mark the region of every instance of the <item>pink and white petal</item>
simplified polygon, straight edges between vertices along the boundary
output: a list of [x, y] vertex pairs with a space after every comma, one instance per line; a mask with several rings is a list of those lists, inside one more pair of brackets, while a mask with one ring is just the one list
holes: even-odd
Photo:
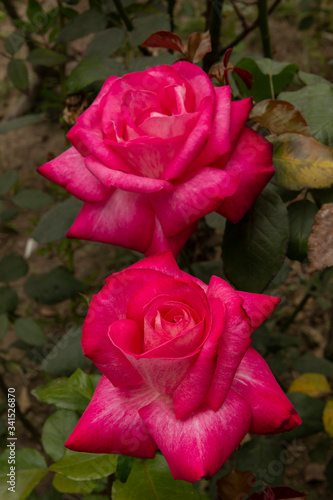
[[228, 393], [237, 369], [244, 355], [251, 343], [251, 332], [249, 319], [242, 307], [243, 300], [238, 295], [225, 281], [215, 276], [213, 276], [209, 284], [207, 295], [208, 301], [219, 301], [223, 302], [225, 311], [225, 321], [222, 334], [219, 338], [217, 364], [209, 390], [205, 400], [215, 412], [222, 405]]
[[301, 420], [293, 406], [278, 384], [265, 361], [253, 348], [249, 348], [242, 360], [236, 373], [232, 387], [237, 392], [247, 401], [251, 408], [253, 415], [253, 422], [249, 431], [256, 434], [263, 434], [276, 433], [288, 431], [301, 424]]
[[196, 168], [209, 165], [222, 155], [224, 155], [230, 151], [231, 147], [230, 134], [231, 136], [230, 123], [231, 111], [233, 103], [231, 100], [231, 92], [229, 86], [223, 86], [221, 87], [215, 87], [216, 102], [211, 130], [207, 143], [194, 162], [193, 168]]
[[239, 139], [223, 171], [242, 174], [241, 180], [238, 188], [235, 194], [230, 197], [223, 200], [220, 206], [216, 211], [232, 222], [236, 223], [244, 216], [258, 196], [272, 177], [275, 171], [272, 165], [272, 144], [255, 132], [247, 127], [244, 127]]
[[67, 448], [80, 452], [118, 454], [146, 458], [154, 458], [156, 451], [156, 444], [149, 433], [138, 412], [140, 408], [152, 402], [158, 395], [146, 386], [134, 389], [126, 388], [114, 388], [107, 378], [102, 376], [91, 401], [65, 444]]
[[185, 136], [187, 137], [193, 130], [199, 117], [199, 112], [191, 113], [169, 116], [161, 115], [156, 115], [148, 117], [138, 128], [139, 134], [147, 136], [155, 136], [164, 139], [169, 139], [170, 137]]
[[119, 189], [114, 189], [111, 194], [100, 202], [94, 203], [85, 203], [72, 226], [67, 234], [68, 237], [83, 239], [121, 246], [143, 252], [150, 247], [154, 230], [154, 221], [155, 217], [150, 205], [144, 195], [123, 191]]
[[82, 341], [82, 345], [85, 356], [92, 360], [101, 371], [107, 376], [114, 386], [122, 386], [142, 384], [142, 378], [120, 350], [111, 343], [108, 334], [110, 324], [118, 320], [126, 317], [127, 305], [131, 297], [147, 284], [155, 281], [164, 277], [162, 273], [149, 269], [127, 269], [127, 270], [114, 274], [107, 280], [106, 284], [100, 292], [92, 298], [88, 313], [83, 326]]
[[208, 478], [214, 475], [240, 443], [249, 429], [252, 419], [251, 409], [244, 399], [235, 392], [231, 390], [222, 407], [216, 413], [204, 404], [199, 410], [184, 418], [177, 419], [173, 410], [171, 397], [161, 396], [146, 406], [141, 408], [139, 412], [148, 430], [165, 457], [167, 461], [174, 479], [181, 479], [190, 482], [194, 482], [204, 477]]
[[[169, 277], [182, 279], [184, 273], [180, 270], [173, 254], [170, 250], [162, 253], [156, 254], [141, 260], [132, 265], [127, 269], [149, 269], [158, 271], [166, 275], [164, 277]], [[186, 275], [186, 276], [188, 280], [188, 275]]]
[[93, 105], [98, 105], [103, 97], [108, 93], [111, 87], [111, 86], [120, 78], [116, 76], [112, 76], [108, 78], [107, 79], [104, 83], [99, 93], [95, 99], [93, 103]]
[[174, 188], [172, 191], [164, 191], [151, 195], [150, 199], [153, 208], [162, 226], [164, 233], [168, 236], [172, 236], [179, 233], [202, 217], [216, 210], [220, 205], [222, 200], [226, 197], [232, 196], [238, 188], [241, 178], [239, 173], [234, 174], [210, 167], [205, 167], [195, 172], [192, 176], [184, 177]]
[[167, 181], [160, 179], [152, 179], [135, 175], [121, 171], [108, 168], [93, 156], [90, 155], [85, 158], [85, 163], [88, 169], [106, 188], [115, 187], [126, 191], [138, 193], [150, 193], [159, 191], [163, 189], [170, 190], [172, 189], [172, 184]]
[[150, 246], [145, 252], [145, 256], [151, 256], [157, 253], [164, 252], [170, 250], [173, 254], [176, 257], [184, 246], [187, 241], [192, 234], [197, 230], [198, 223], [196, 222], [188, 226], [182, 231], [174, 236], [168, 237], [166, 236], [158, 219], [155, 216], [155, 228], [152, 241]]
[[84, 159], [78, 151], [73, 146], [54, 159], [38, 168], [37, 171], [42, 175], [51, 181], [63, 187], [72, 194], [82, 201], [91, 202], [102, 200], [108, 192], [108, 189], [86, 168]]
[[172, 66], [177, 72], [191, 87], [194, 94], [196, 100], [195, 105], [196, 109], [198, 109], [200, 105], [206, 97], [210, 97], [215, 104], [215, 90], [208, 76], [200, 67], [186, 61], [181, 61], [176, 63]]
[[251, 97], [245, 99], [237, 101], [231, 101], [230, 134], [231, 149], [234, 147], [243, 129], [253, 106], [253, 102]]
[[252, 332], [260, 326], [274, 310], [280, 302], [281, 298], [260, 294], [241, 292], [237, 291], [238, 295], [243, 299], [243, 308], [245, 309], [246, 313], [250, 319], [251, 328]]

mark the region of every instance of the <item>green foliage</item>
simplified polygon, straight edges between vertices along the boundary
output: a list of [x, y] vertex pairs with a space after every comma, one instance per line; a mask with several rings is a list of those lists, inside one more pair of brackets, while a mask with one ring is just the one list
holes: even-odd
[[118, 480], [113, 483], [112, 496], [114, 500], [148, 500], [178, 500], [181, 498], [200, 500], [201, 496], [193, 487], [190, 483], [178, 480], [173, 480], [171, 473], [164, 457], [158, 454], [154, 460], [145, 460], [135, 459], [131, 472], [125, 484]]
[[68, 59], [65, 55], [46, 48], [38, 48], [31, 51], [27, 59], [31, 64], [44, 66], [51, 67], [56, 65], [60, 65], [66, 63]]
[[0, 314], [0, 340], [3, 338], [6, 333], [9, 326], [9, 322], [7, 317], [6, 314]]
[[9, 192], [16, 183], [18, 178], [18, 175], [16, 170], [8, 170], [2, 174], [0, 178], [0, 195], [3, 195]]
[[18, 297], [16, 292], [10, 287], [0, 287], [0, 314], [1, 314], [14, 311], [18, 305]]
[[38, 210], [46, 207], [50, 205], [53, 201], [51, 196], [38, 189], [25, 189], [20, 191], [13, 197], [12, 201], [17, 205], [22, 208], [33, 210]]
[[15, 321], [14, 326], [15, 330], [19, 338], [26, 343], [30, 345], [40, 346], [46, 344], [46, 338], [42, 330], [36, 322], [29, 318], [19, 318]]
[[17, 130], [24, 127], [28, 125], [36, 124], [42, 122], [44, 118], [44, 114], [39, 113], [41, 114], [28, 114], [24, 116], [0, 123], [0, 134], [5, 134], [13, 130]]
[[0, 260], [0, 282], [3, 282], [7, 284], [12, 281], [14, 281], [26, 275], [29, 269], [28, 263], [25, 260], [25, 259], [18, 254], [13, 252], [4, 257], [4, 258]]
[[291, 203], [288, 207], [288, 211], [290, 234], [289, 243], [287, 253], [287, 255], [290, 259], [302, 261], [307, 257], [307, 243], [317, 211], [317, 206], [308, 200], [304, 199]]
[[133, 23], [134, 27], [133, 31], [130, 31], [128, 36], [129, 44], [133, 47], [137, 46], [144, 42], [149, 36], [152, 32], [152, 26], [154, 26], [154, 31], [161, 31], [170, 29], [170, 23], [169, 19], [167, 15], [162, 13], [158, 13], [136, 18]]
[[296, 438], [300, 438], [320, 432], [324, 430], [323, 422], [322, 418], [325, 402], [319, 399], [311, 397], [305, 394], [299, 392], [295, 392], [288, 395], [288, 396], [301, 418], [303, 423], [294, 429], [282, 435], [288, 441]]
[[107, 17], [102, 13], [96, 9], [91, 9], [87, 11], [74, 17], [60, 30], [56, 39], [56, 43], [60, 44], [65, 42], [69, 42], [85, 36], [95, 32], [103, 30], [107, 24]]
[[333, 377], [333, 363], [326, 359], [316, 357], [309, 354], [305, 354], [297, 359], [294, 364], [294, 369], [302, 373], [319, 373], [325, 375], [329, 377]]
[[78, 293], [86, 291], [86, 285], [79, 281], [72, 275], [68, 269], [62, 266], [58, 266], [48, 273], [30, 276], [26, 281], [24, 285], [24, 290], [27, 296], [42, 304], [54, 304], [73, 297]]
[[11, 59], [8, 64], [7, 69], [7, 73], [9, 78], [15, 87], [19, 90], [24, 91], [28, 89], [29, 83], [28, 72], [25, 64], [22, 60], [18, 59]]
[[242, 220], [236, 224], [227, 222], [223, 240], [222, 253], [225, 274], [237, 289], [252, 292], [260, 292], [264, 290], [279, 270], [284, 259], [288, 237], [288, 224], [286, 207], [279, 196], [271, 190], [265, 190], [259, 197]]
[[[56, 473], [53, 480], [53, 485], [56, 490], [63, 493], [86, 494], [91, 492], [98, 486], [99, 482], [96, 480], [75, 480], [71, 479], [60, 473]], [[102, 497], [98, 496], [98, 500]]]
[[275, 485], [280, 484], [283, 474], [285, 462], [281, 460], [283, 449], [281, 444], [265, 436], [251, 440], [242, 445], [236, 453], [236, 462], [235, 466], [242, 471], [250, 471], [254, 473], [258, 481], [268, 481], [267, 477], [270, 477], [270, 485]]
[[64, 444], [79, 421], [79, 417], [75, 412], [66, 410], [58, 410], [46, 420], [43, 427], [41, 440], [45, 451], [54, 461], [60, 460], [63, 456], [65, 452]]
[[66, 449], [64, 456], [57, 462], [51, 465], [50, 470], [62, 474], [68, 478], [77, 481], [83, 481], [99, 479], [107, 476], [115, 472], [118, 455], [97, 454], [85, 453], [80, 453]]
[[116, 52], [123, 44], [125, 40], [125, 34], [123, 30], [118, 28], [110, 28], [108, 29], [97, 33], [87, 47], [86, 56], [96, 54], [102, 56], [109, 56]]

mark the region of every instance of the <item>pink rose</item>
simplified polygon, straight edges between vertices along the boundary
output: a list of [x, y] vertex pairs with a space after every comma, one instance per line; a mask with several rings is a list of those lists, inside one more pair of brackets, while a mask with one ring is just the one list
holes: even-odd
[[84, 326], [82, 342], [84, 352], [104, 373], [90, 403], [65, 445], [72, 450], [97, 453], [115, 453], [153, 459], [157, 446], [165, 456], [174, 478], [193, 482], [204, 476], [213, 476], [236, 448], [249, 431], [258, 434], [275, 433], [289, 430], [300, 424], [301, 420], [292, 405], [279, 386], [262, 357], [251, 346], [251, 332], [261, 324], [277, 305], [280, 299], [273, 297], [236, 291], [221, 278], [212, 277], [209, 286], [179, 270], [171, 251], [147, 258], [110, 277], [101, 292], [93, 297]]
[[128, 74], [121, 78], [111, 77], [106, 81], [94, 103], [82, 114], [67, 136], [73, 146], [58, 157], [38, 169], [41, 174], [65, 188], [85, 203], [67, 236], [117, 245], [138, 250], [148, 255], [171, 249], [176, 256], [196, 227], [198, 219], [213, 211], [218, 212], [233, 222], [240, 220], [273, 175], [271, 146], [263, 137], [244, 125], [251, 109], [251, 99], [231, 102], [230, 87], [214, 88], [209, 78], [200, 68], [189, 62], [179, 62], [171, 66], [160, 66], [141, 72]]

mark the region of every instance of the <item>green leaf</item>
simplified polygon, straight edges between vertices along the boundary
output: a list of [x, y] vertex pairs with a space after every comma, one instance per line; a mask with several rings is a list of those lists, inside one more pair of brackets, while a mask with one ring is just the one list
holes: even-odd
[[216, 229], [225, 229], [226, 221], [226, 219], [222, 216], [216, 212], [213, 212], [205, 216], [205, 221], [209, 227]]
[[39, 346], [45, 344], [47, 340], [42, 330], [36, 322], [29, 318], [18, 318], [14, 324], [15, 331], [19, 338], [26, 343], [30, 345]]
[[307, 256], [307, 246], [308, 238], [310, 235], [315, 217], [318, 210], [315, 204], [305, 199], [289, 204], [288, 211], [290, 234], [289, 243], [287, 253], [288, 258], [302, 262]]
[[293, 364], [293, 368], [301, 373], [319, 373], [325, 375], [329, 377], [333, 377], [333, 363], [323, 358], [318, 358], [309, 354], [305, 354], [297, 359]]
[[25, 259], [15, 252], [12, 252], [4, 257], [4, 258], [0, 260], [0, 281], [2, 282], [9, 283], [10, 281], [14, 281], [26, 275], [29, 269], [29, 267]]
[[28, 56], [27, 61], [34, 65], [39, 65], [43, 66], [50, 67], [63, 64], [68, 60], [67, 56], [58, 52], [49, 49], [43, 48], [38, 48], [31, 51]]
[[324, 145], [320, 142], [313, 138], [297, 134], [284, 134], [271, 139], [274, 145], [273, 158], [273, 163], [276, 171], [273, 182], [285, 188], [292, 190], [300, 190], [306, 188], [323, 188], [330, 187], [333, 183], [333, 149]]
[[314, 462], [325, 464], [327, 461], [327, 457], [328, 453], [330, 450], [331, 444], [330, 440], [326, 436], [323, 440], [316, 444], [316, 446], [308, 452], [310, 460]]
[[315, 200], [320, 206], [327, 203], [333, 203], [333, 188], [327, 188], [325, 189], [312, 189], [311, 192], [312, 195]]
[[116, 470], [118, 479], [124, 484], [127, 480], [132, 468], [134, 461], [134, 457], [125, 456], [123, 455], [119, 455], [117, 463], [117, 468]]
[[73, 197], [72, 197], [51, 208], [47, 213], [42, 216], [33, 232], [32, 232], [31, 237], [41, 244], [49, 243], [64, 238], [77, 216], [83, 205], [83, 202]]
[[169, 18], [166, 14], [160, 13], [139, 17], [138, 17], [133, 20], [134, 30], [129, 32], [128, 36], [129, 44], [133, 47], [139, 46], [142, 43], [154, 32], [162, 31], [166, 31], [170, 29], [170, 23]]
[[283, 63], [264, 58], [262, 59], [259, 58], [255, 60], [249, 57], [244, 57], [238, 61], [235, 65], [250, 72], [254, 79], [253, 84], [251, 89], [248, 89], [244, 83], [234, 71], [233, 76], [243, 96], [248, 97], [252, 96], [256, 102], [266, 99], [274, 98], [279, 93], [291, 82], [298, 68], [297, 64]]
[[227, 222], [223, 240], [222, 253], [225, 274], [228, 278], [238, 289], [250, 292], [260, 292], [264, 290], [279, 270], [284, 260], [288, 238], [288, 226], [287, 209], [279, 196], [271, 190], [266, 189], [257, 199], [243, 219], [237, 225]]
[[0, 314], [1, 314], [14, 311], [18, 305], [18, 301], [19, 303], [18, 297], [16, 293], [12, 288], [8, 287], [0, 287]]
[[40, 401], [55, 405], [57, 408], [83, 412], [86, 408], [92, 397], [93, 393], [93, 386], [91, 378], [81, 370], [79, 368], [70, 378], [60, 378], [52, 381], [48, 384], [43, 386], [39, 386], [31, 392]]
[[62, 474], [56, 473], [53, 480], [53, 485], [56, 490], [63, 493], [86, 494], [91, 492], [98, 486], [99, 482], [96, 480], [85, 481], [79, 480], [74, 480], [70, 479]]
[[23, 45], [25, 40], [23, 32], [17, 30], [9, 35], [5, 40], [4, 43], [5, 50], [11, 55], [13, 56], [22, 46]]
[[55, 304], [73, 297], [78, 293], [86, 291], [86, 285], [76, 279], [69, 270], [62, 266], [58, 266], [48, 273], [30, 276], [26, 281], [24, 285], [24, 292], [31, 298], [42, 304]]
[[95, 32], [103, 30], [107, 26], [108, 19], [105, 15], [96, 9], [89, 9], [89, 10], [81, 14], [74, 17], [60, 30], [58, 35], [56, 39], [56, 43], [59, 44], [69, 42], [85, 36]]
[[278, 96], [281, 99], [287, 100], [299, 109], [307, 121], [310, 127], [312, 135], [320, 142], [328, 146], [333, 147], [333, 86], [322, 83], [318, 83], [313, 85], [309, 85], [300, 90], [292, 92], [284, 92]]
[[65, 452], [64, 444], [79, 421], [79, 417], [75, 412], [66, 410], [58, 410], [47, 419], [43, 427], [41, 439], [45, 451], [55, 462], [61, 459]]
[[71, 479], [80, 481], [85, 480], [92, 480], [105, 477], [115, 472], [118, 456], [116, 455], [102, 454], [80, 453], [66, 449], [64, 456], [58, 461], [50, 466], [50, 470], [60, 473]]
[[41, 6], [37, 0], [29, 0], [27, 10], [27, 15], [30, 21], [33, 26], [39, 26], [44, 24], [46, 16], [45, 15]]
[[93, 83], [106, 80], [110, 76], [121, 76], [124, 72], [125, 68], [123, 64], [119, 62], [109, 58], [95, 54], [93, 54], [83, 59], [73, 70], [69, 76], [66, 83], [67, 93], [70, 94], [75, 94]]
[[294, 429], [288, 432], [282, 434], [282, 437], [288, 440], [296, 439], [308, 436], [324, 430], [322, 416], [325, 405], [325, 401], [315, 398], [299, 392], [295, 392], [287, 395], [291, 402], [302, 419], [302, 424]]
[[8, 193], [15, 184], [16, 183], [18, 178], [18, 174], [16, 170], [6, 170], [8, 171], [4, 172], [0, 178], [0, 195], [4, 195], [4, 194]]
[[298, 71], [298, 76], [302, 83], [306, 85], [312, 85], [318, 83], [323, 83], [327, 85], [333, 85], [329, 81], [322, 77], [318, 75], [313, 74], [304, 72], [305, 71]]
[[9, 322], [7, 317], [6, 314], [0, 314], [0, 340], [3, 338], [6, 333], [9, 326]]
[[[265, 474], [269, 475], [272, 479], [271, 486], [279, 483], [283, 477], [284, 465], [280, 459], [281, 453], [283, 449], [280, 443], [266, 437], [259, 437], [247, 442], [235, 453], [235, 467], [243, 471], [252, 471], [256, 476], [257, 481], [265, 481]], [[277, 462], [279, 462], [279, 467], [275, 469], [272, 465], [273, 474], [268, 468], [268, 464]]]
[[173, 479], [169, 467], [163, 455], [157, 454], [154, 460], [145, 460], [135, 459], [131, 472], [125, 484], [118, 480], [113, 483], [112, 492], [112, 499], [115, 500], [172, 500], [187, 499], [199, 500], [203, 497], [195, 490], [192, 484], [184, 481]]
[[25, 64], [22, 60], [16, 59], [11, 59], [7, 66], [7, 73], [9, 78], [17, 89], [22, 91], [26, 90], [29, 86], [28, 72]]
[[17, 130], [26, 126], [39, 123], [43, 121], [45, 115], [43, 114], [29, 114], [22, 117], [9, 120], [9, 121], [2, 122], [0, 125], [0, 134], [5, 134], [13, 130]]
[[110, 28], [96, 34], [93, 39], [88, 45], [86, 51], [86, 56], [90, 55], [95, 54], [102, 56], [109, 56], [116, 52], [123, 44], [125, 39], [125, 34], [123, 30], [118, 28]]
[[42, 455], [37, 450], [26, 448], [19, 449], [16, 449], [15, 464], [16, 480], [15, 493], [8, 491], [8, 487], [12, 485], [7, 483], [10, 464], [8, 464], [9, 453], [9, 449], [2, 453], [0, 457], [0, 470], [5, 472], [0, 474], [0, 496], [2, 500], [23, 500], [27, 498], [33, 489], [47, 474], [47, 465]]
[[40, 369], [45, 372], [54, 375], [69, 375], [77, 368], [85, 369], [91, 365], [91, 361], [84, 356], [81, 344], [81, 336], [82, 328], [78, 327], [71, 327], [66, 333], [57, 343], [53, 349], [48, 354], [41, 364]]
[[14, 196], [12, 200], [14, 203], [22, 208], [34, 210], [38, 210], [44, 208], [52, 203], [53, 201], [52, 197], [40, 190], [36, 189], [25, 189], [20, 191]]

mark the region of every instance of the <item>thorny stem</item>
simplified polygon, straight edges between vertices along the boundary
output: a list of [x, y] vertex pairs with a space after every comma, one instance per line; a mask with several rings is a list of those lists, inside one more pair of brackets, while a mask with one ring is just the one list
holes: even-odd
[[221, 26], [222, 22], [223, 0], [212, 0], [210, 8], [210, 12], [208, 12], [209, 17], [210, 16], [208, 25], [211, 38], [212, 51], [205, 56], [204, 61], [204, 67], [207, 71], [213, 64], [219, 60], [219, 45]]
[[269, 31], [268, 20], [267, 0], [258, 0], [258, 14], [259, 26], [264, 57], [271, 58], [272, 56]]

